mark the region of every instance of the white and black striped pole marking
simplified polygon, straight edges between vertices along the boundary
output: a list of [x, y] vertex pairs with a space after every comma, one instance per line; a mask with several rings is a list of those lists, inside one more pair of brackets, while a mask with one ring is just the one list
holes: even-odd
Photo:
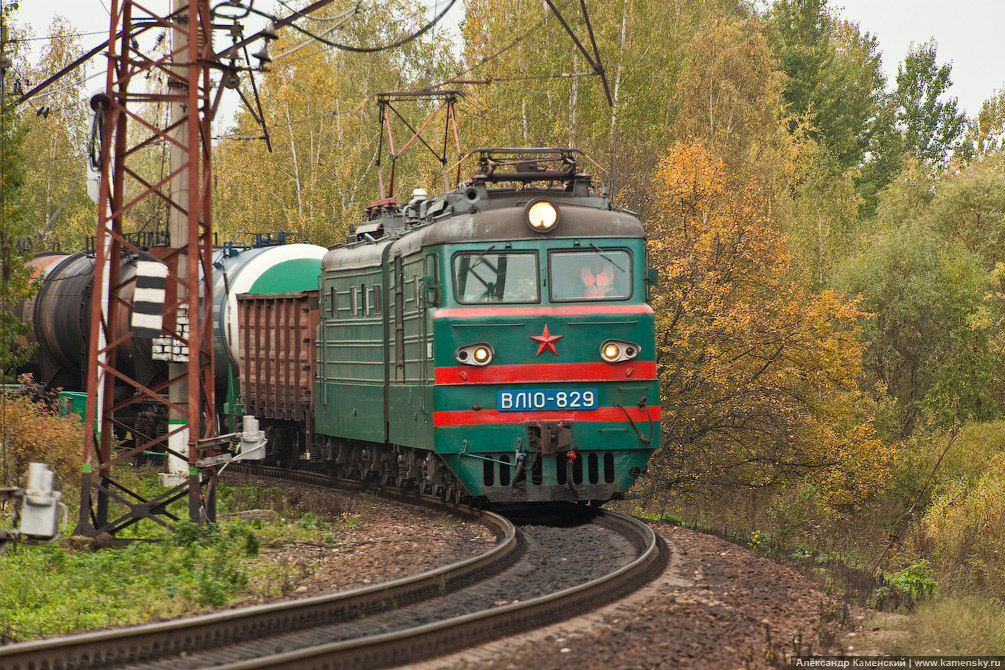
[[163, 323], [166, 281], [168, 272], [167, 265], [157, 260], [147, 260], [139, 259], [137, 263], [137, 269], [130, 328], [132, 335], [137, 338], [153, 338], [160, 335]]

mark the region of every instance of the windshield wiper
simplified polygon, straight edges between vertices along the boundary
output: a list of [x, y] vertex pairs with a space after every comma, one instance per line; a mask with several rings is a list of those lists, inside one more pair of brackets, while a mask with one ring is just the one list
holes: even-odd
[[613, 264], [619, 271], [625, 272], [625, 270], [618, 265], [610, 256], [592, 242], [591, 241], [590, 245], [594, 250], [606, 260]]
[[475, 257], [475, 261], [472, 263], [459, 274], [458, 281], [462, 280], [466, 275], [483, 261], [483, 256], [493, 249], [495, 245], [490, 245], [489, 247], [481, 252]]

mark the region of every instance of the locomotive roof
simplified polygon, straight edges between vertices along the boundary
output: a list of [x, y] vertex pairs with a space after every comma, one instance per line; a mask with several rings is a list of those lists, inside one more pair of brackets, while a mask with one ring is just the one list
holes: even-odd
[[[644, 236], [643, 226], [635, 214], [626, 210], [615, 210], [606, 196], [590, 193], [587, 183], [574, 182], [559, 188], [533, 188], [493, 187], [470, 183], [440, 197], [421, 201], [414, 200], [398, 211], [370, 220], [359, 226], [346, 243], [332, 248], [341, 250], [338, 266], [357, 265], [370, 265], [382, 255], [380, 250], [388, 243], [393, 243], [397, 253], [409, 254], [424, 246], [479, 241], [530, 240], [546, 238], [640, 238]], [[559, 223], [551, 233], [537, 233], [527, 224], [525, 209], [529, 203], [538, 200], [551, 201], [559, 211]]]
[[[642, 224], [634, 214], [613, 209], [608, 198], [588, 195], [583, 196], [557, 189], [535, 189], [505, 190], [485, 189], [489, 192], [471, 205], [464, 199], [452, 206], [453, 215], [435, 219], [423, 236], [423, 245], [478, 241], [541, 239], [548, 237], [585, 237], [592, 238], [615, 237], [642, 237], [644, 233]], [[525, 209], [532, 201], [546, 200], [555, 205], [559, 213], [559, 223], [551, 233], [538, 233], [527, 224]]]
[[[644, 228], [634, 212], [614, 209], [610, 201], [607, 188], [595, 193], [591, 176], [579, 168], [580, 157], [591, 160], [576, 148], [482, 148], [467, 155], [477, 155], [479, 167], [471, 179], [454, 190], [436, 198], [427, 198], [424, 190], [415, 191], [413, 199], [399, 209], [393, 198], [377, 201], [368, 208], [371, 217], [350, 234], [345, 244], [332, 247], [323, 261], [324, 269], [373, 267], [393, 255], [411, 255], [426, 246], [448, 244], [564, 238], [644, 238]], [[557, 223], [546, 232], [532, 229], [528, 217], [530, 204], [543, 200], [550, 202], [557, 211]]]

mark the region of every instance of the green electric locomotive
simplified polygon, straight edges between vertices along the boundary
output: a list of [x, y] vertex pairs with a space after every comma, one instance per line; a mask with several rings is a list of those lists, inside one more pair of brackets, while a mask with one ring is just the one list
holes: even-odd
[[633, 213], [614, 208], [605, 192], [592, 191], [592, 178], [578, 166], [579, 151], [568, 149], [478, 149], [479, 169], [473, 178], [445, 196], [429, 199], [420, 190], [399, 210], [389, 203], [375, 203], [369, 220], [324, 256], [319, 289], [313, 423], [304, 438], [309, 457], [346, 476], [419, 489], [453, 498], [480, 497], [490, 502], [607, 501], [627, 492], [660, 442], [660, 397], [656, 374], [653, 311], [645, 299], [656, 272], [647, 269], [643, 225]]

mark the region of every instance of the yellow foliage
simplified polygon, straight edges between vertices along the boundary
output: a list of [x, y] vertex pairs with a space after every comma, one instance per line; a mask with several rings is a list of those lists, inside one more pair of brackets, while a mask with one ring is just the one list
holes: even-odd
[[76, 414], [63, 417], [52, 415], [44, 405], [38, 404], [26, 397], [7, 395], [0, 403], [0, 430], [5, 437], [0, 451], [5, 462], [11, 486], [23, 486], [29, 462], [45, 462], [56, 475], [57, 484], [64, 484], [79, 479], [83, 452], [83, 426]]
[[778, 177], [790, 139], [775, 136], [783, 106], [784, 76], [777, 67], [759, 20], [751, 18], [714, 17], [705, 27], [692, 33], [687, 51], [688, 57], [676, 86], [676, 137], [699, 137], [704, 146], [712, 148], [732, 171], [749, 175], [760, 184], [766, 185]]
[[856, 381], [861, 369], [862, 346], [857, 337], [858, 301], [847, 301], [831, 290], [808, 295], [787, 279], [789, 264], [784, 238], [766, 217], [758, 190], [752, 185], [737, 189], [728, 183], [723, 164], [699, 143], [674, 145], [660, 164], [655, 181], [660, 215], [649, 222], [650, 262], [660, 268], [661, 284], [652, 298], [656, 315], [666, 448], [660, 456], [681, 481], [765, 487], [789, 475], [809, 473], [821, 489], [822, 498], [832, 505], [847, 504], [882, 488], [892, 455], [877, 437]]
[[975, 586], [988, 590], [990, 595], [1000, 598], [1005, 596], [1005, 557], [999, 551], [1005, 544], [1005, 513], [1001, 504], [1005, 497], [1005, 454], [999, 453], [993, 456], [987, 468], [976, 479], [962, 478], [952, 481], [936, 495], [923, 520], [923, 530], [934, 542], [934, 562], [942, 573], [949, 574], [952, 583], [969, 589]]
[[[379, 186], [381, 171], [386, 189], [394, 165], [397, 198], [406, 201], [412, 188], [421, 187], [431, 191], [444, 187], [441, 162], [418, 142], [400, 156], [390, 157], [387, 139], [383, 140], [382, 156], [377, 154], [382, 133], [374, 93], [419, 90], [444, 79], [453, 59], [448, 40], [438, 39], [437, 29], [398, 48], [372, 53], [352, 53], [313, 43], [298, 51], [302, 36], [287, 31], [270, 48], [277, 54], [272, 66], [255, 79], [272, 151], [265, 145], [263, 128], [249, 110], [241, 109], [235, 119], [235, 125], [214, 148], [214, 224], [222, 240], [239, 231], [291, 230], [304, 233], [314, 244], [329, 245], [343, 241], [350, 225], [358, 225], [369, 203], [386, 195]], [[369, 44], [389, 44], [411, 34], [425, 21], [422, 7], [406, 0], [395, 0], [375, 6], [354, 17], [352, 33]], [[436, 108], [435, 101], [419, 101], [395, 106], [414, 129]], [[445, 120], [442, 112], [422, 137], [436, 148]], [[391, 122], [398, 150], [413, 131], [395, 116]], [[241, 80], [246, 99], [253, 100], [249, 77]], [[345, 10], [336, 3], [326, 10], [335, 15]]]

